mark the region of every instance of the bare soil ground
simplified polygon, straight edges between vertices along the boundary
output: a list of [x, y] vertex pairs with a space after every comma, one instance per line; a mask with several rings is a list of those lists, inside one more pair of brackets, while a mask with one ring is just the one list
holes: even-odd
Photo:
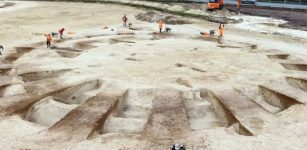
[[[305, 32], [300, 30], [287, 30], [281, 34], [272, 34], [278, 30], [285, 31], [280, 27], [270, 28], [276, 21], [265, 17], [266, 23], [260, 22], [261, 27], [267, 28], [267, 32], [259, 32], [258, 26], [251, 26], [258, 30], [249, 30], [237, 27], [242, 24], [226, 24], [225, 35], [220, 41], [217, 36], [205, 37], [199, 33], [217, 29], [219, 24], [201, 20], [175, 16], [158, 12], [149, 12], [125, 6], [85, 3], [51, 2], [14, 2], [16, 7], [36, 3], [30, 7], [7, 12], [0, 12], [0, 43], [5, 46], [4, 55], [0, 57], [0, 149], [118, 149], [145, 150], [168, 149], [175, 143], [185, 144], [188, 149], [225, 149], [230, 150], [245, 149], [305, 149], [307, 141], [307, 109], [305, 105], [307, 101], [307, 61], [307, 38], [300, 34], [288, 34], [294, 32]], [[66, 30], [62, 41], [59, 37], [55, 37], [51, 48], [46, 48], [44, 34], [56, 31], [64, 26]], [[164, 25], [173, 29], [168, 33], [159, 33], [157, 21], [162, 18], [180, 21]], [[123, 27], [121, 19], [126, 13], [133, 28]], [[248, 20], [254, 25], [260, 21], [252, 17]], [[153, 14], [158, 17], [154, 19], [148, 17]], [[182, 19], [190, 24], [180, 24]]]

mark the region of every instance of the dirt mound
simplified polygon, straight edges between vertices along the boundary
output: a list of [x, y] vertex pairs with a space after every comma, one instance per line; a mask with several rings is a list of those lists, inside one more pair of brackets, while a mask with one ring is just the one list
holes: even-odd
[[13, 6], [15, 5], [15, 3], [9, 2], [0, 2], [0, 8], [3, 8]]
[[136, 17], [138, 20], [145, 21], [152, 23], [158, 22], [158, 21], [162, 19], [165, 22], [163, 23], [170, 24], [174, 24], [172, 25], [179, 24], [190, 24], [193, 22], [185, 20], [177, 18], [177, 17], [171, 15], [167, 15], [159, 14], [155, 12], [146, 12], [148, 13], [143, 13], [136, 15]]

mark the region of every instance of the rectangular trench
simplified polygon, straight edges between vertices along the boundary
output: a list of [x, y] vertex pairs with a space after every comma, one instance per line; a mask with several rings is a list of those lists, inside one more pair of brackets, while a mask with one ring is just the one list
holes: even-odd
[[238, 133], [242, 135], [249, 136], [256, 135], [262, 132], [264, 128], [265, 122], [270, 122], [275, 120], [273, 116], [263, 108], [254, 101], [239, 93], [232, 90], [226, 90], [222, 91], [208, 91], [209, 98], [212, 104], [219, 119], [220, 119], [224, 126], [228, 127], [233, 125]]

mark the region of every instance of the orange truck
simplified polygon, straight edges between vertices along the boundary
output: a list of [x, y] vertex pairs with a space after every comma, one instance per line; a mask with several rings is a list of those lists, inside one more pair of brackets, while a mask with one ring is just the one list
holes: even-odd
[[208, 11], [213, 10], [217, 10], [218, 9], [219, 10], [223, 9], [224, 1], [225, 0], [208, 0], [207, 10], [210, 10]]

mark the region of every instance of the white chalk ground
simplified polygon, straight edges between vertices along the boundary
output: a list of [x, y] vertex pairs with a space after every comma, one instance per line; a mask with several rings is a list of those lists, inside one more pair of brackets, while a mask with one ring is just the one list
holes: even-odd
[[[274, 49], [271, 53], [289, 53], [293, 57], [298, 57], [306, 60], [307, 52], [307, 39], [305, 35], [295, 34], [298, 32], [277, 27], [271, 28], [272, 24], [277, 24], [283, 21], [264, 18], [246, 17], [244, 23], [232, 25], [226, 25], [224, 41], [224, 45], [237, 46], [238, 48], [223, 48], [217, 47], [217, 43], [208, 41], [194, 39], [199, 37], [199, 32], [217, 29], [218, 24], [192, 19], [196, 23], [189, 25], [171, 25], [174, 36], [158, 40], [151, 40], [153, 32], [157, 30], [157, 24], [152, 24], [145, 22], [138, 21], [132, 16], [145, 11], [133, 8], [114, 5], [46, 2], [19, 2], [35, 8], [26, 8], [0, 13], [0, 31], [1, 44], [5, 45], [7, 52], [11, 52], [14, 46], [22, 46], [45, 40], [43, 34], [65, 27], [67, 31], [76, 32], [76, 34], [65, 35], [66, 39], [72, 36], [73, 40], [55, 44], [62, 47], [74, 46], [75, 42], [94, 40], [93, 45], [98, 47], [82, 52], [80, 56], [73, 58], [63, 58], [54, 51], [37, 45], [38, 49], [25, 55], [13, 64], [18, 74], [33, 72], [64, 69], [75, 69], [65, 74], [66, 77], [76, 78], [81, 74], [97, 75], [107, 83], [105, 87], [117, 86], [122, 88], [137, 89], [172, 87], [187, 91], [196, 90], [200, 88], [234, 88], [240, 90], [267, 109], [273, 109], [255, 93], [258, 84], [265, 83], [287, 84], [284, 77], [291, 75], [306, 77], [306, 72], [285, 70], [278, 62], [273, 62], [264, 55], [265, 50]], [[73, 143], [69, 142], [52, 145], [42, 145], [31, 140], [39, 133], [62, 117], [76, 106], [68, 106], [48, 98], [40, 103], [36, 103], [28, 113], [33, 113], [31, 123], [23, 118], [15, 116], [0, 119], [0, 149], [20, 149], [24, 148], [37, 149], [154, 149], [171, 149], [166, 145], [154, 145], [148, 140], [143, 138], [136, 134], [112, 133], [102, 134], [91, 140], [80, 141]], [[190, 133], [186, 139], [180, 139], [176, 142], [186, 143], [191, 149], [274, 149], [290, 149], [297, 150], [304, 149], [307, 145], [307, 130], [306, 107], [302, 105], [296, 105], [276, 116], [281, 124], [259, 135], [250, 137], [239, 135], [231, 128], [219, 128], [200, 130]], [[127, 14], [134, 27], [140, 28], [142, 30], [132, 31], [121, 27], [121, 18], [123, 14]], [[146, 101], [140, 98], [145, 103], [131, 101], [131, 105], [141, 104], [147, 106], [151, 106]], [[131, 41], [112, 44], [111, 39]], [[258, 49], [252, 50], [247, 47], [251, 44], [257, 44]], [[272, 35], [273, 29], [286, 35]], [[115, 35], [119, 33], [128, 33], [134, 32], [136, 35]], [[267, 34], [263, 34], [257, 30], [265, 27]], [[101, 35], [105, 35], [88, 39], [87, 35]], [[178, 82], [178, 79], [184, 79], [187, 83], [183, 84]], [[103, 26], [109, 26], [110, 29], [103, 30]], [[176, 64], [183, 64], [183, 67], [177, 67]], [[299, 37], [304, 38], [299, 40], [293, 37]], [[150, 94], [143, 94], [151, 98]]]

